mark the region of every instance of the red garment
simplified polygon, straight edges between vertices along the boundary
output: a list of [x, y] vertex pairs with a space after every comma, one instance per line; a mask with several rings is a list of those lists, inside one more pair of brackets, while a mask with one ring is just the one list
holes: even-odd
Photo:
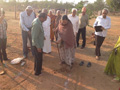
[[58, 31], [62, 40], [65, 44], [65, 47], [68, 48], [72, 48], [76, 46], [76, 44], [75, 41], [76, 43], [74, 34], [73, 30], [73, 26], [71, 22], [69, 20], [68, 23], [65, 25], [64, 26], [61, 22], [60, 20], [60, 22], [57, 29], [58, 29]]

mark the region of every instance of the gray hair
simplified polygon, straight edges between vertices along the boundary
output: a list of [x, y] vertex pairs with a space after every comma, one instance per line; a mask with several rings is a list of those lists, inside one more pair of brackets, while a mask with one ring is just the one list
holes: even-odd
[[102, 14], [104, 10], [108, 12], [107, 13], [110, 11], [106, 8], [105, 7], [102, 11]]
[[56, 13], [60, 12], [60, 10], [57, 10]]
[[74, 9], [77, 13], [77, 9], [76, 8], [72, 8], [71, 12], [72, 11], [73, 13]]
[[25, 10], [33, 10], [32, 6], [27, 6]]
[[49, 10], [49, 14], [50, 12], [54, 13], [53, 12], [52, 10]]
[[47, 15], [48, 11], [45, 7], [43, 10], [42, 8], [42, 13], [46, 13]]

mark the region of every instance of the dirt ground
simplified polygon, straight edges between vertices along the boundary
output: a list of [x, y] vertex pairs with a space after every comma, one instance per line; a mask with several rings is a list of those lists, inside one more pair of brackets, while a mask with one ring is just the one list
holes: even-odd
[[[93, 44], [94, 39], [90, 37], [92, 32], [93, 34], [94, 30], [91, 28], [87, 27], [87, 43], [85, 49], [81, 50], [80, 47], [76, 49], [75, 60], [75, 62], [71, 71], [69, 71], [68, 67], [64, 65], [64, 66], [59, 65], [59, 57], [56, 45], [55, 43], [52, 43], [52, 53], [50, 54], [44, 54], [43, 63], [43, 70], [41, 75], [40, 76], [36, 76], [35, 77], [33, 68], [34, 66], [34, 59], [31, 54], [30, 52], [28, 58], [29, 59], [25, 59], [26, 63], [24, 66], [19, 65], [21, 64], [16, 65], [12, 65], [11, 66], [10, 61], [3, 62], [5, 63], [5, 67], [6, 73], [5, 75], [0, 76], [0, 90], [119, 90], [120, 86], [120, 82], [114, 82], [112, 81], [113, 77], [112, 76], [108, 76], [104, 74], [104, 69], [107, 63], [108, 58], [117, 40], [120, 35], [120, 17], [110, 16], [112, 21], [112, 26], [110, 30], [109, 29], [108, 34], [103, 44], [101, 49], [102, 55], [101, 60], [96, 60], [95, 57], [94, 53], [95, 47]], [[8, 32], [7, 30], [8, 40], [7, 48], [8, 58], [11, 60], [16, 59], [14, 58], [22, 57], [22, 44], [21, 31], [19, 25], [19, 19], [15, 20], [14, 17], [14, 13], [10, 12], [6, 12], [6, 18], [8, 22]], [[88, 62], [92, 62], [92, 66], [88, 68], [86, 66]], [[85, 61], [85, 62], [84, 66], [79, 66], [80, 61]], [[93, 19], [89, 21], [92, 26], [95, 19]]]

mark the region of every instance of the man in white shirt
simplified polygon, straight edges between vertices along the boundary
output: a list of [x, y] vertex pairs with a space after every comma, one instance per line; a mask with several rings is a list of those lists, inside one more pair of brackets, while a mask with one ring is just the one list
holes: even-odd
[[[46, 21], [44, 21], [42, 25], [43, 25], [44, 34], [45, 40], [44, 41], [43, 52], [47, 54], [51, 53], [51, 45], [50, 34], [50, 30], [51, 20], [49, 16], [48, 15]], [[42, 13], [44, 13], [48, 14], [48, 10], [46, 9], [42, 9]]]
[[74, 34], [76, 38], [77, 32], [78, 34], [79, 24], [79, 17], [75, 14], [77, 13], [77, 9], [76, 8], [72, 8], [72, 14], [68, 15], [69, 20], [72, 22], [73, 26]]
[[100, 50], [100, 48], [107, 34], [108, 29], [110, 29], [111, 25], [111, 19], [107, 16], [108, 12], [108, 9], [104, 8], [102, 11], [102, 15], [97, 17], [95, 22], [93, 26], [95, 29], [95, 26], [101, 26], [102, 31], [100, 32], [96, 32], [95, 30], [95, 36], [96, 50], [95, 48], [96, 59], [99, 60], [101, 55]]
[[[32, 46], [32, 45], [31, 36], [31, 31], [32, 23], [35, 18], [35, 13], [34, 15], [33, 8], [30, 6], [26, 6], [28, 7], [24, 10], [26, 11], [21, 12], [20, 15], [20, 24], [22, 31], [23, 47], [23, 54], [24, 58], [27, 58], [28, 51], [27, 46], [27, 38], [29, 38], [31, 46]], [[33, 50], [33, 48], [31, 47], [32, 54], [34, 55]]]

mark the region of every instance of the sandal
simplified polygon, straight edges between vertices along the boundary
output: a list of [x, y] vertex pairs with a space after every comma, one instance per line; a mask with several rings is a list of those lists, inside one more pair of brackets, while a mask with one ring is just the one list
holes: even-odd
[[81, 61], [79, 65], [82, 66], [84, 65], [84, 61]]
[[88, 62], [87, 67], [91, 67], [91, 62]]

